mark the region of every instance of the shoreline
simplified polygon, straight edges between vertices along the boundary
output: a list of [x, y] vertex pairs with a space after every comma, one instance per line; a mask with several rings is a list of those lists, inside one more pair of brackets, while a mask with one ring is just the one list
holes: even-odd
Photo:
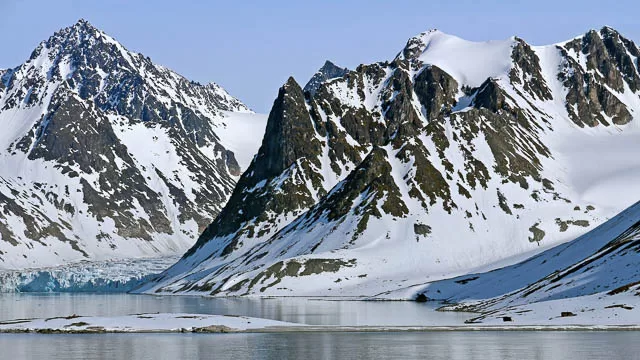
[[342, 333], [390, 333], [413, 332], [458, 332], [507, 331], [523, 331], [527, 332], [538, 331], [579, 332], [635, 331], [640, 331], [640, 325], [520, 325], [502, 326], [498, 325], [476, 326], [353, 326], [327, 325], [319, 326], [302, 324], [298, 326], [281, 326], [250, 329], [236, 329], [221, 325], [216, 325], [201, 327], [174, 329], [105, 329], [101, 328], [87, 329], [61, 329], [57, 328], [39, 329], [0, 329], [0, 334], [23, 334], [56, 335], [97, 334], [216, 334], [255, 333]]

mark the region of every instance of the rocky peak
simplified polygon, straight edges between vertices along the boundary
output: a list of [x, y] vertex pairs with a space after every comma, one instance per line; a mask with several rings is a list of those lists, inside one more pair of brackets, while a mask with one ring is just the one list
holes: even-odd
[[421, 33], [409, 39], [406, 44], [402, 51], [395, 57], [398, 58], [405, 59], [410, 61], [416, 59], [425, 51], [428, 46], [431, 37], [435, 36], [439, 34], [443, 35], [445, 34], [436, 29], [431, 29]]
[[329, 220], [338, 222], [354, 210], [361, 216], [351, 240], [355, 240], [365, 229], [370, 218], [382, 218], [383, 212], [398, 217], [404, 217], [409, 211], [403, 200], [399, 189], [392, 175], [393, 168], [390, 164], [388, 151], [381, 147], [373, 146], [371, 151], [356, 168], [343, 181], [343, 185], [339, 187], [284, 230], [278, 237], [286, 237], [287, 233], [291, 233], [315, 222], [325, 214]]
[[595, 70], [604, 76], [604, 81], [615, 90], [621, 92], [623, 91], [623, 81], [612, 60], [609, 52], [600, 34], [593, 29], [584, 36], [582, 46], [582, 53], [587, 55], [587, 68], [590, 70]]
[[293, 77], [289, 77], [287, 81], [280, 89], [268, 118], [265, 134], [262, 145], [252, 166], [255, 179], [263, 179], [279, 174], [300, 158], [307, 158], [311, 159], [319, 154], [319, 148], [314, 145], [314, 127], [306, 107], [303, 91]]
[[[640, 57], [640, 50], [633, 41], [628, 40], [615, 30], [609, 27], [603, 27], [600, 32], [605, 46], [613, 61], [617, 65], [617, 69], [621, 74], [623, 79], [627, 83], [631, 90], [635, 92], [640, 90], [640, 68], [638, 65], [638, 57]], [[636, 57], [635, 62], [631, 56]]]
[[[243, 235], [247, 238], [259, 237], [273, 228], [280, 226], [271, 215], [296, 213], [312, 205], [315, 193], [322, 189], [318, 175], [313, 173], [313, 167], [320, 167], [319, 158], [322, 146], [315, 136], [315, 130], [307, 108], [303, 91], [293, 77], [289, 77], [285, 84], [280, 88], [269, 115], [261, 147], [247, 170], [243, 173], [229, 200], [221, 213], [199, 238], [197, 244], [189, 251], [189, 255], [213, 238], [234, 233], [233, 237], [216, 246], [222, 256], [230, 254], [236, 247], [241, 246]], [[308, 183], [313, 184], [313, 188], [307, 188]]]
[[626, 85], [633, 92], [637, 92], [640, 88], [640, 80], [637, 62], [632, 57], [639, 53], [638, 48], [633, 42], [626, 39], [613, 29], [606, 27], [599, 31], [591, 30], [584, 35], [560, 45], [560, 50], [563, 57], [563, 67], [558, 76], [568, 90], [566, 98], [566, 104], [569, 115], [574, 122], [580, 126], [586, 125], [592, 127], [599, 125], [607, 126], [613, 123], [619, 125], [628, 123], [633, 117], [628, 108], [614, 93], [624, 94]]
[[484, 108], [489, 110], [493, 112], [497, 112], [502, 109], [503, 109], [506, 104], [505, 100], [506, 100], [504, 93], [495, 79], [487, 79], [484, 84], [481, 85], [476, 94], [472, 103], [473, 106], [477, 108]]
[[[80, 20], [76, 24], [60, 30], [38, 45], [26, 62], [12, 69], [0, 72], [0, 127], [7, 130], [0, 132], [0, 168], [8, 169], [0, 175], [0, 194], [8, 198], [12, 209], [3, 211], [0, 203], [0, 266], [43, 266], [95, 256], [102, 257], [153, 256], [178, 252], [188, 247], [218, 213], [230, 195], [241, 170], [232, 151], [225, 147], [218, 131], [229, 117], [223, 111], [251, 111], [217, 84], [202, 85], [189, 80], [139, 54], [133, 53], [85, 20]], [[21, 224], [27, 224], [33, 231], [24, 232]], [[42, 246], [46, 251], [36, 250]]]
[[14, 78], [20, 80], [22, 87], [17, 86], [16, 91], [9, 93], [8, 106], [14, 106], [23, 103], [33, 106], [48, 97], [63, 82], [83, 99], [91, 101], [103, 111], [120, 114], [145, 123], [160, 123], [167, 127], [175, 127], [201, 148], [210, 147], [224, 159], [233, 176], [239, 173], [232, 155], [220, 150], [215, 130], [223, 116], [221, 111], [251, 112], [248, 108], [215, 83], [204, 85], [189, 80], [166, 68], [155, 64], [147, 57], [129, 51], [114, 39], [82, 19], [74, 25], [60, 30], [37, 47], [30, 60], [16, 69]]
[[513, 66], [509, 73], [509, 77], [513, 85], [519, 84], [532, 96], [541, 100], [551, 100], [552, 96], [551, 92], [541, 72], [540, 59], [530, 45], [520, 38], [515, 38], [515, 42], [513, 47], [512, 54]]
[[623, 92], [623, 81], [626, 81], [631, 88], [635, 91], [638, 87], [638, 72], [637, 65], [629, 55], [636, 57], [640, 52], [636, 44], [625, 38], [617, 31], [609, 27], [604, 27], [598, 31], [596, 30], [591, 30], [582, 36], [572, 40], [564, 44], [564, 48], [580, 53], [586, 56], [586, 62], [587, 70], [595, 71], [594, 76], [598, 77], [613, 89], [619, 92]]
[[120, 44], [100, 30], [95, 27], [85, 20], [81, 19], [74, 25], [61, 29], [50, 36], [48, 40], [41, 42], [31, 55], [30, 60], [34, 60], [43, 55], [47, 55], [50, 61], [55, 61], [64, 56], [76, 54], [91, 47], [96, 51], [103, 52], [104, 55], [116, 55], [111, 50], [110, 44], [115, 46], [122, 47]]
[[98, 34], [104, 34], [103, 32], [95, 27], [85, 19], [79, 19], [76, 23], [70, 26], [61, 29], [54, 33], [49, 39], [46, 43], [51, 43], [56, 42], [53, 40], [57, 40], [57, 42], [69, 42], [74, 40], [79, 41], [86, 37], [90, 36], [94, 36]]
[[307, 83], [304, 88], [304, 92], [309, 92], [312, 96], [317, 91], [321, 84], [327, 80], [343, 76], [348, 73], [349, 70], [346, 68], [342, 68], [327, 60], [324, 64], [313, 76]]
[[448, 112], [457, 102], [456, 98], [459, 86], [455, 79], [438, 67], [433, 65], [426, 68], [415, 77], [414, 90], [418, 98], [425, 109], [425, 117], [430, 120], [434, 119]]

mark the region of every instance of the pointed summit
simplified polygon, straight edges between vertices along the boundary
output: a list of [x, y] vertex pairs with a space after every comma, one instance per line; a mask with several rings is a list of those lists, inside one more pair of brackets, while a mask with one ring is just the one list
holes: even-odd
[[601, 28], [600, 28], [599, 32], [602, 34], [615, 34], [620, 35], [620, 32], [618, 31], [614, 28], [610, 26], [606, 25]]
[[[41, 42], [31, 55], [30, 60], [35, 60], [44, 54], [57, 62], [65, 57], [70, 56], [77, 62], [86, 62], [86, 65], [100, 57], [102, 61], [101, 67], [105, 64], [110, 64], [125, 63], [131, 64], [138, 55], [129, 51], [116, 40], [84, 19], [80, 19], [75, 24], [61, 29], [57, 31], [46, 40]], [[43, 61], [43, 65], [49, 63], [49, 61]], [[75, 64], [76, 68], [82, 64]], [[111, 61], [106, 61], [108, 57]]]
[[289, 77], [287, 81], [280, 89], [268, 118], [265, 134], [262, 145], [257, 155], [254, 170], [257, 177], [261, 179], [279, 174], [299, 158], [316, 156], [320, 150], [313, 148], [314, 131], [312, 122], [306, 107], [303, 91], [293, 77]]
[[[87, 37], [94, 36], [100, 38], [103, 36], [107, 36], [104, 32], [94, 26], [86, 20], [81, 18], [75, 24], [61, 29], [56, 32], [51, 36], [47, 42], [48, 43], [52, 42], [52, 38], [53, 39], [63, 40], [67, 42], [71, 41], [77, 44]], [[103, 35], [98, 37], [96, 34]]]
[[342, 68], [336, 65], [327, 59], [324, 64], [314, 75], [307, 83], [304, 88], [304, 92], [308, 92], [313, 96], [322, 83], [330, 79], [341, 77], [348, 73], [349, 70], [346, 68]]
[[[250, 243], [268, 233], [270, 229], [286, 225], [282, 220], [288, 216], [289, 220], [312, 205], [321, 183], [319, 174], [315, 174], [312, 169], [322, 166], [318, 160], [322, 150], [322, 146], [316, 137], [313, 122], [309, 114], [302, 89], [293, 77], [289, 77], [284, 85], [280, 88], [268, 118], [266, 128], [261, 147], [249, 167], [242, 175], [225, 207], [212, 224], [208, 226], [198, 240], [195, 246], [190, 249], [186, 256], [195, 254], [198, 249], [208, 243], [215, 248], [214, 252], [224, 257], [235, 250], [244, 246], [246, 241]], [[273, 214], [284, 215], [276, 220], [270, 216]]]
[[297, 88], [301, 87], [299, 85], [293, 76], [289, 76], [287, 80], [283, 86], [284, 88], [299, 87]]
[[[231, 193], [237, 176], [241, 173], [234, 151], [255, 153], [260, 141], [237, 142], [236, 118], [235, 111], [250, 112], [247, 107], [218, 86], [204, 86], [189, 80], [143, 55], [129, 51], [114, 39], [81, 18], [75, 24], [61, 29], [39, 44], [26, 62], [10, 70], [0, 71], [0, 166], [3, 170], [0, 185], [0, 268], [57, 265], [70, 261], [132, 257], [174, 253], [186, 249], [219, 212]], [[251, 123], [260, 134], [265, 121]], [[105, 218], [110, 219], [108, 228], [102, 225]], [[52, 192], [48, 196], [39, 189], [46, 189]]]
[[96, 30], [97, 30], [90, 22], [83, 18], [80, 18], [72, 27], [79, 29]]

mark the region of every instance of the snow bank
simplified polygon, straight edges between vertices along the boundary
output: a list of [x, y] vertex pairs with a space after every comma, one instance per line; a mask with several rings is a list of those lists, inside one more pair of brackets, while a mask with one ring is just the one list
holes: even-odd
[[139, 314], [110, 317], [96, 317], [71, 315], [67, 317], [60, 317], [45, 319], [27, 319], [13, 320], [0, 322], [0, 332], [80, 333], [93, 332], [229, 332], [264, 329], [270, 327], [304, 327], [305, 325], [251, 317], [223, 315], [214, 315], [171, 313], [160, 313], [158, 314]]
[[637, 295], [627, 293], [610, 296], [603, 292], [594, 295], [547, 301], [512, 307], [500, 310], [480, 317], [475, 320], [485, 325], [505, 324], [504, 317], [512, 319], [507, 323], [530, 326], [534, 325], [551, 326], [584, 325], [592, 327], [605, 326], [609, 327], [616, 326], [633, 326], [640, 327], [640, 310]]

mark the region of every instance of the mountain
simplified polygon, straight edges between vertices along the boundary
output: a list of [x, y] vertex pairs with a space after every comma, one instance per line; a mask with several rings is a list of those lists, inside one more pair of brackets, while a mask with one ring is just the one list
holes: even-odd
[[517, 322], [538, 323], [542, 324], [557, 321], [562, 312], [575, 314], [575, 320], [582, 324], [601, 321], [607, 316], [614, 317], [617, 312], [628, 320], [637, 320], [637, 311], [633, 311], [640, 288], [640, 274], [638, 270], [640, 246], [640, 201], [593, 230], [569, 242], [557, 246], [516, 264], [488, 272], [473, 274], [407, 289], [415, 295], [422, 294], [427, 298], [448, 300], [457, 304], [446, 306], [450, 310], [470, 310], [483, 313], [474, 321], [479, 322], [491, 322], [506, 316]]
[[298, 295], [368, 296], [477, 271], [501, 267], [579, 236], [625, 208], [640, 195], [640, 163], [633, 154], [639, 145], [640, 75], [638, 68], [639, 47], [608, 26], [562, 43], [535, 47], [516, 37], [501, 41], [471, 42], [434, 30], [414, 36], [392, 60], [357, 67], [339, 78], [324, 81], [314, 93], [306, 92], [291, 78], [280, 90], [270, 113], [260, 151], [240, 179], [226, 207], [179, 262], [139, 290], [144, 292], [223, 295]]
[[[164, 67], [154, 64], [148, 57], [128, 51], [114, 39], [83, 19], [74, 25], [61, 30], [39, 44], [24, 64], [2, 72], [0, 90], [0, 191], [0, 268], [15, 268], [51, 266], [84, 259], [96, 260], [181, 253], [192, 245], [196, 237], [219, 212], [228, 198], [239, 176], [260, 143], [244, 129], [251, 125], [259, 135], [266, 123], [257, 115], [215, 83], [204, 85], [191, 81]], [[232, 150], [242, 149], [243, 168]], [[240, 133], [255, 141], [236, 142]]]
[[346, 68], [342, 68], [327, 60], [324, 64], [312, 77], [307, 83], [304, 87], [303, 90], [310, 93], [314, 95], [315, 93], [322, 84], [324, 82], [331, 79], [341, 77], [347, 74], [350, 71]]

